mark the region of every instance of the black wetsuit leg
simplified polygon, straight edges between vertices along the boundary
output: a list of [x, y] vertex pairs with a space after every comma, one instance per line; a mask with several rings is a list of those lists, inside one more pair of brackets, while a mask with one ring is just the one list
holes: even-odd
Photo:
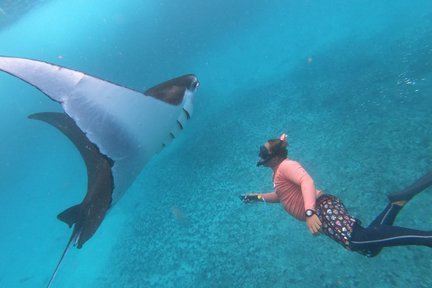
[[376, 218], [369, 226], [370, 227], [371, 227], [379, 225], [393, 225], [394, 222], [398, 214], [401, 210], [404, 207], [395, 204], [389, 203], [385, 208]]
[[[367, 228], [362, 227], [358, 222], [353, 228], [350, 246], [351, 250], [356, 251], [370, 257], [377, 256], [384, 247], [406, 245], [423, 245], [432, 247], [432, 231], [424, 231], [392, 226], [398, 214], [403, 207], [392, 203], [390, 203]], [[417, 194], [432, 185], [432, 170], [401, 191], [389, 194], [388, 197], [391, 202], [400, 201], [408, 201]]]
[[402, 208], [403, 207], [393, 204], [389, 204], [375, 220], [366, 228], [357, 223], [354, 227], [351, 239], [350, 238], [351, 245], [350, 246], [351, 250], [361, 253], [369, 257], [373, 257], [379, 254], [384, 247], [410, 245], [424, 245], [432, 248], [432, 231], [424, 231], [400, 227], [396, 226], [392, 226], [397, 215]]

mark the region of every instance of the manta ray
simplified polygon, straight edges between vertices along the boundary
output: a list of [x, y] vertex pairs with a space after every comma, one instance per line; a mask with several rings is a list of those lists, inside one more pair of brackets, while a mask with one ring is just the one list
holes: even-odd
[[37, 88], [51, 99], [61, 105], [65, 112], [43, 112], [30, 115], [29, 118], [46, 122], [62, 132], [74, 145], [80, 153], [86, 165], [88, 179], [87, 192], [82, 202], [63, 211], [56, 217], [73, 228], [72, 234], [60, 260], [48, 284], [50, 286], [66, 254], [73, 245], [79, 248], [92, 237], [102, 222], [107, 212], [120, 198], [126, 191], [152, 156], [173, 140], [184, 127], [193, 112], [193, 99], [199, 85], [198, 79], [192, 74], [184, 75], [157, 85], [143, 92], [138, 91], [94, 77], [78, 71], [36, 60], [10, 57], [0, 57], [0, 70], [18, 78]]

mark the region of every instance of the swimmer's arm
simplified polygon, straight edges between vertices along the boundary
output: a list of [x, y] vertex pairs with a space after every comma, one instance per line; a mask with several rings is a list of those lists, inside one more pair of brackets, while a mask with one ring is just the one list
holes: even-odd
[[264, 201], [274, 203], [278, 203], [280, 201], [278, 195], [277, 196], [276, 192], [269, 192], [271, 193], [257, 194], [260, 195], [263, 200], [260, 201]]
[[310, 210], [315, 210], [316, 194], [317, 194], [315, 185], [314, 181], [302, 166], [298, 162], [292, 161], [289, 166], [285, 166], [282, 172], [285, 177], [290, 181], [300, 186], [304, 202], [304, 206], [305, 210], [312, 209]]
[[[300, 164], [293, 162], [293, 165], [287, 169], [286, 177], [291, 181], [296, 184], [300, 186], [304, 202], [305, 211], [309, 209], [315, 211], [316, 194], [316, 190], [315, 186], [314, 181], [304, 169]], [[306, 223], [310, 232], [315, 235], [319, 233], [322, 224], [318, 216], [315, 214], [309, 217], [306, 217]]]
[[277, 203], [279, 202], [279, 198], [275, 192], [270, 192], [268, 193], [256, 193], [246, 194], [240, 195], [240, 199], [244, 202], [246, 203], [257, 202], [264, 202]]
[[301, 189], [304, 201], [305, 210], [312, 209], [310, 210], [315, 210], [316, 196], [316, 190], [315, 185], [313, 180], [309, 175], [305, 175], [300, 182]]

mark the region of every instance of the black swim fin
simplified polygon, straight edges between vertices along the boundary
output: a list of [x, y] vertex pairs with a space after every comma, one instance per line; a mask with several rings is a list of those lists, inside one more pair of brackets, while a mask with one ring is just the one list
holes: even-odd
[[430, 186], [432, 185], [432, 171], [430, 171], [409, 186], [400, 191], [396, 192], [390, 193], [387, 195], [390, 202], [404, 201], [408, 201], [413, 197]]

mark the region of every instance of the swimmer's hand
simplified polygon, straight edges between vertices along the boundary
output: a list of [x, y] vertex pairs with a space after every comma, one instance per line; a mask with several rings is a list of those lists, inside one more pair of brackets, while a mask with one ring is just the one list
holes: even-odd
[[245, 203], [249, 203], [261, 201], [262, 198], [260, 194], [243, 194], [239, 196], [240, 200]]
[[306, 222], [309, 229], [312, 234], [315, 235], [319, 234], [321, 227], [322, 224], [319, 218], [316, 214], [306, 218]]

